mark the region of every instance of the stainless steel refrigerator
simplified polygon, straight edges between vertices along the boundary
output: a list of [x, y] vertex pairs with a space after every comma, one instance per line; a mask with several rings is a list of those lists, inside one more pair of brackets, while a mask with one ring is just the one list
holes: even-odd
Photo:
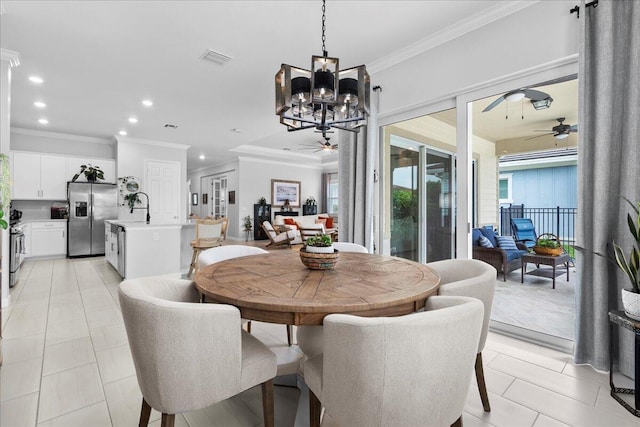
[[67, 191], [69, 204], [68, 235], [67, 255], [71, 257], [101, 255], [105, 254], [105, 220], [115, 220], [118, 216], [118, 190], [116, 184], [92, 183], [83, 183], [69, 182]]

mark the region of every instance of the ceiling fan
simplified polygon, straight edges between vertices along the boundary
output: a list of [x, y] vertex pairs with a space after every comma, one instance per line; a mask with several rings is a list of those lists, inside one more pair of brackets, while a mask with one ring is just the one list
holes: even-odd
[[543, 136], [549, 135], [553, 135], [557, 139], [564, 139], [568, 137], [570, 133], [574, 132], [578, 132], [578, 124], [572, 125], [564, 124], [565, 117], [555, 119], [560, 123], [552, 128], [550, 133], [549, 130], [534, 130], [534, 132], [546, 132], [545, 134], [532, 137], [524, 139], [527, 140], [537, 138]]
[[511, 102], [518, 101], [524, 98], [528, 98], [536, 110], [541, 109], [548, 108], [553, 100], [550, 95], [544, 92], [527, 88], [521, 88], [519, 89], [513, 90], [506, 93], [499, 97], [487, 106], [483, 111], [484, 112], [490, 111], [505, 100]]
[[312, 144], [303, 146], [302, 150], [313, 150], [314, 152], [327, 151], [338, 151], [338, 144], [332, 144], [329, 142], [330, 138], [324, 135], [325, 142], [319, 140], [315, 141], [318, 145]]

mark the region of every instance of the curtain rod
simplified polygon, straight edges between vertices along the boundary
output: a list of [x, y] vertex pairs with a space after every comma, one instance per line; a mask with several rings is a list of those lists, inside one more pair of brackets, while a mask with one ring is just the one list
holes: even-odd
[[[585, 8], [593, 7], [594, 9], [597, 7], [598, 3], [599, 0], [593, 0], [592, 2], [588, 3], [585, 4]], [[580, 8], [577, 4], [574, 8], [570, 9], [570, 14], [572, 14], [575, 12], [577, 16], [577, 20], [578, 18], [579, 20]]]

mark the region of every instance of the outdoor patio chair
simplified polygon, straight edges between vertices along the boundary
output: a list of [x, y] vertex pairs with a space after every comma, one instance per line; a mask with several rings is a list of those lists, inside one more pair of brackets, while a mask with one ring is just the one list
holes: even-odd
[[[525, 245], [521, 243], [516, 243], [516, 249], [509, 250], [499, 247], [496, 237], [495, 231], [484, 228], [474, 228], [472, 231], [472, 258], [483, 261], [491, 265], [496, 269], [498, 273], [502, 273], [504, 281], [506, 282], [506, 275], [510, 272], [521, 268], [522, 263], [521, 256], [527, 253]], [[492, 247], [483, 247], [480, 243], [480, 236], [486, 237], [490, 242]]]
[[529, 249], [536, 245], [537, 236], [538, 237], [534, 226], [530, 218], [512, 218], [511, 223], [514, 239], [515, 241], [524, 244], [528, 250]]

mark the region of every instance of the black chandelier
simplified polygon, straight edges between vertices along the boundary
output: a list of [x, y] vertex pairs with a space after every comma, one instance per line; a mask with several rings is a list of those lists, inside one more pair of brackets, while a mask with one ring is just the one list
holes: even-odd
[[355, 132], [365, 125], [370, 103], [370, 79], [364, 65], [339, 71], [339, 59], [328, 56], [325, 45], [326, 38], [325, 33], [325, 0], [322, 1], [322, 56], [312, 56], [311, 70], [304, 69], [284, 64], [275, 76], [276, 104], [276, 114], [280, 116], [280, 121], [291, 131], [314, 128], [326, 139], [328, 130], [334, 128]]

